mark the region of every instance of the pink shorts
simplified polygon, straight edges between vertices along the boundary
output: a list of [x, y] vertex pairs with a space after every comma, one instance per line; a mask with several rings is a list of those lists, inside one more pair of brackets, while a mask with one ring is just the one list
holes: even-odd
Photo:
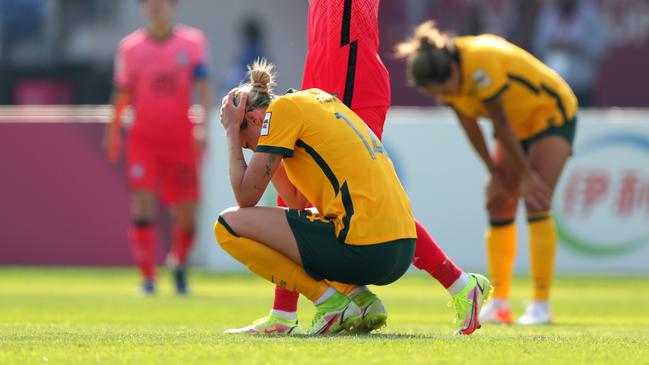
[[182, 143], [176, 144], [172, 147], [168, 144], [162, 145], [132, 136], [128, 139], [127, 150], [127, 170], [130, 187], [134, 190], [158, 191], [161, 199], [165, 204], [172, 204], [183, 201], [196, 201], [198, 197], [198, 155], [192, 143]]

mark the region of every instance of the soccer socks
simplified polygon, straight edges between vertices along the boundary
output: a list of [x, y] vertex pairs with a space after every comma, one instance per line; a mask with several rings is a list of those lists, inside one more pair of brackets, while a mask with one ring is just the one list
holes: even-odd
[[327, 283], [341, 293], [349, 296], [360, 286], [353, 284], [348, 284], [332, 281], [326, 280]]
[[554, 263], [557, 247], [557, 237], [556, 228], [550, 212], [546, 212], [528, 215], [529, 239], [530, 261], [530, 270], [534, 285], [534, 300], [541, 301], [547, 301], [549, 298], [549, 294], [552, 281]]
[[494, 297], [507, 300], [509, 296], [512, 281], [514, 261], [516, 254], [516, 226], [513, 219], [501, 221], [492, 221], [485, 235], [488, 269], [490, 279], [494, 286]]
[[136, 222], [130, 227], [129, 234], [131, 240], [134, 256], [136, 263], [139, 268], [142, 275], [146, 280], [155, 280], [155, 233], [154, 226], [149, 222]]
[[275, 294], [273, 306], [273, 310], [277, 311], [288, 312], [296, 312], [298, 304], [299, 296], [299, 292], [289, 290], [277, 285], [275, 288]]
[[180, 227], [175, 226], [173, 229], [173, 244], [171, 250], [172, 254], [177, 261], [178, 266], [183, 266], [187, 263], [188, 254], [193, 244], [194, 230], [188, 231]]
[[417, 236], [415, 254], [413, 260], [413, 265], [419, 269], [427, 272], [441, 283], [447, 289], [453, 285], [460, 277], [463, 271], [458, 267], [454, 263], [442, 250], [435, 242], [425, 228], [415, 219]]
[[214, 229], [216, 239], [223, 249], [240, 262], [247, 266], [250, 270], [262, 277], [287, 289], [299, 292], [314, 302], [324, 294], [330, 287], [324, 282], [315, 280], [308, 275], [302, 267], [280, 253], [254, 240], [238, 236], [227, 224], [223, 218], [219, 217]]

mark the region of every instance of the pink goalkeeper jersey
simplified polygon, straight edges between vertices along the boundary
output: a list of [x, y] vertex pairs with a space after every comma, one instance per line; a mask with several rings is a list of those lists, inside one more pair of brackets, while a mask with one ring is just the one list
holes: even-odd
[[130, 133], [161, 141], [184, 139], [191, 136], [191, 123], [188, 116], [188, 111], [191, 104], [193, 79], [207, 77], [206, 41], [202, 31], [186, 26], [176, 25], [170, 37], [162, 41], [153, 39], [146, 30], [140, 29], [125, 37], [119, 45], [116, 56], [114, 80], [116, 86], [130, 92], [133, 97], [132, 103], [135, 111], [135, 121]]

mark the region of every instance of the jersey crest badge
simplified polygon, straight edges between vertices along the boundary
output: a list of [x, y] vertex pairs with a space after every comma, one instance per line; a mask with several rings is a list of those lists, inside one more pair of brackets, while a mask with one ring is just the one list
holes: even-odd
[[263, 121], [260, 133], [261, 136], [267, 136], [269, 135], [270, 127], [270, 122], [272, 114], [272, 112], [267, 112], [265, 115], [264, 121]]
[[184, 51], [182, 51], [177, 54], [177, 60], [176, 58], [177, 65], [182, 67], [186, 66], [189, 62], [189, 55]]
[[470, 77], [473, 82], [480, 88], [486, 88], [490, 86], [492, 82], [492, 81], [488, 74], [482, 69], [478, 69]]

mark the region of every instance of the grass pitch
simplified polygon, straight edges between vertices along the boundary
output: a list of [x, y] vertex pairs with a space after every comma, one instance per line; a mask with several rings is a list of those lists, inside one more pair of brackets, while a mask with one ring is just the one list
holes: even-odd
[[[221, 275], [196, 272], [191, 279], [193, 295], [182, 299], [172, 294], [169, 276], [161, 275], [159, 295], [148, 298], [137, 297], [135, 287], [137, 277], [134, 270], [116, 269], [42, 269], [2, 268], [0, 272], [0, 364], [376, 364], [455, 364], [471, 362], [477, 364], [649, 364], [649, 277], [558, 277], [553, 294], [555, 324], [551, 326], [528, 327], [487, 325], [470, 337], [452, 336], [452, 310], [446, 306], [448, 297], [444, 290], [430, 278], [411, 274], [391, 286], [374, 288], [387, 305], [389, 313], [388, 327], [377, 334], [366, 336], [342, 336], [314, 338], [225, 336], [221, 332], [230, 327], [245, 325], [267, 313], [272, 302], [273, 287], [252, 275]], [[513, 309], [518, 316], [530, 291], [530, 281], [518, 278], [513, 291]], [[303, 299], [300, 304], [300, 320], [307, 328], [313, 314], [313, 306]]]

